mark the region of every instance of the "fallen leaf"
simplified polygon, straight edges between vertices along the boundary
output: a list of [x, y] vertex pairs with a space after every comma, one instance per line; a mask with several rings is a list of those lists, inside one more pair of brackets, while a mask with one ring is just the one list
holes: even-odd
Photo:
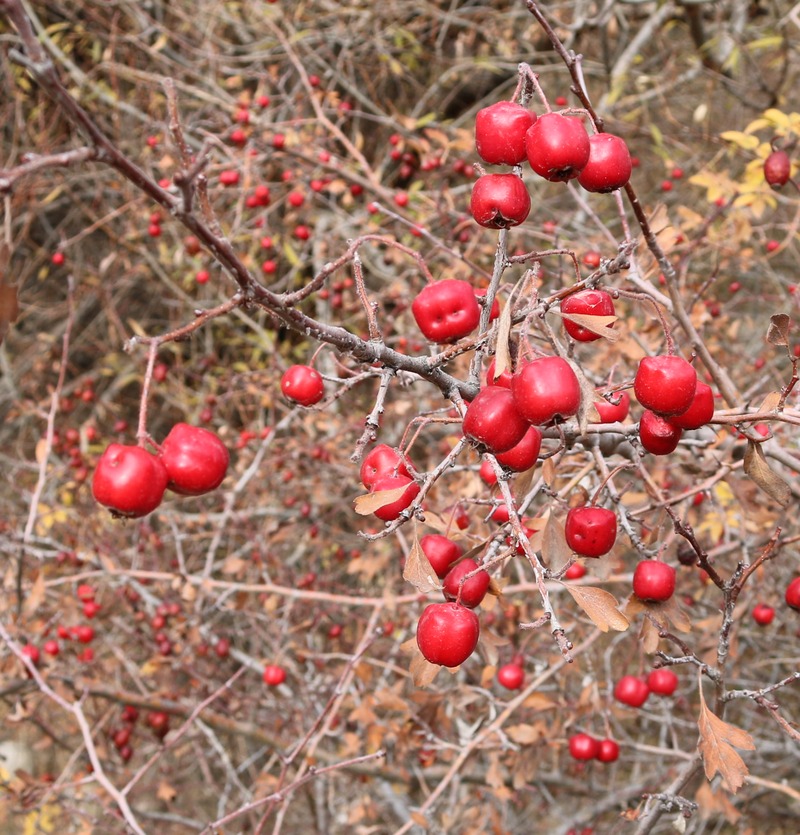
[[610, 628], [619, 631], [626, 631], [630, 624], [626, 616], [619, 611], [616, 598], [608, 592], [600, 588], [575, 586], [568, 584], [562, 584], [601, 632], [608, 632]]
[[717, 773], [721, 774], [726, 788], [735, 794], [742, 785], [749, 772], [747, 766], [735, 749], [748, 750], [755, 750], [755, 745], [751, 736], [745, 731], [725, 722], [713, 713], [706, 704], [702, 690], [700, 688], [700, 716], [698, 722], [700, 737], [698, 748], [703, 759], [705, 773], [708, 780], [712, 779]]
[[788, 506], [791, 498], [791, 489], [784, 479], [771, 470], [765, 458], [760, 444], [749, 440], [743, 463], [745, 473], [766, 493], [783, 507]]

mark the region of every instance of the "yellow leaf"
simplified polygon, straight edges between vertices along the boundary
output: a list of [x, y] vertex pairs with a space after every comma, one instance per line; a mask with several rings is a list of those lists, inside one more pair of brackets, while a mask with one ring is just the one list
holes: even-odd
[[758, 147], [759, 143], [758, 137], [739, 131], [732, 130], [723, 132], [720, 135], [722, 139], [733, 143], [746, 150], [754, 150]]
[[742, 785], [749, 772], [747, 766], [735, 749], [748, 750], [755, 750], [755, 745], [751, 736], [745, 731], [725, 722], [708, 709], [701, 687], [700, 692], [700, 716], [698, 722], [700, 737], [698, 748], [703, 759], [704, 768], [707, 779], [710, 780], [719, 772], [728, 790], [735, 794]]

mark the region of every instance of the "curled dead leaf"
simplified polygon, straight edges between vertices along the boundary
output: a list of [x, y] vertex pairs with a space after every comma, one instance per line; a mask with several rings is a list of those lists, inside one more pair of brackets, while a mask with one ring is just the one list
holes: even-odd
[[416, 587], [419, 592], [426, 593], [442, 589], [436, 574], [424, 552], [415, 533], [411, 549], [407, 555], [402, 578]]
[[748, 440], [748, 445], [745, 453], [743, 465], [745, 473], [765, 492], [779, 504], [783, 507], [787, 507], [791, 499], [791, 490], [786, 481], [772, 470], [767, 462], [760, 444]]
[[585, 587], [562, 584], [601, 632], [608, 632], [610, 628], [619, 631], [626, 631], [630, 624], [628, 618], [619, 611], [617, 599], [608, 592], [602, 589], [591, 587]]

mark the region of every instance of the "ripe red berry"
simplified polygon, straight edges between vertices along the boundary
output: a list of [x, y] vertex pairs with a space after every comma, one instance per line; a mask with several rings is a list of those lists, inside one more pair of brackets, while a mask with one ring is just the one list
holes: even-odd
[[785, 602], [792, 608], [800, 611], [800, 577], [795, 577], [789, 584], [785, 593]]
[[630, 402], [630, 396], [627, 391], [622, 391], [611, 395], [613, 399], [618, 399], [618, 403], [615, 405], [604, 399], [595, 401], [595, 406], [600, 417], [600, 422], [605, 423], [610, 423], [623, 421], [627, 416], [629, 412]]
[[38, 666], [41, 659], [40, 649], [35, 645], [31, 644], [26, 644], [21, 647], [22, 654], [28, 658], [34, 666]]
[[43, 647], [43, 651], [47, 654], [53, 656], [57, 656], [60, 651], [60, 646], [57, 640], [51, 639], [44, 642]]
[[480, 632], [479, 620], [473, 610], [455, 603], [446, 602], [427, 605], [420, 618], [417, 627], [416, 637], [418, 646], [424, 657], [431, 663], [451, 667], [456, 667], [463, 663], [472, 653], [476, 647]]
[[419, 328], [428, 340], [435, 342], [452, 342], [468, 335], [477, 328], [480, 321], [481, 308], [475, 296], [474, 288], [469, 282], [455, 279], [445, 279], [425, 286], [412, 303], [412, 312]]
[[695, 430], [705, 425], [712, 419], [714, 412], [714, 396], [711, 387], [698, 379], [696, 386], [695, 393], [691, 404], [685, 412], [668, 417], [667, 421], [672, 425], [685, 430]]
[[541, 432], [534, 426], [529, 426], [522, 439], [508, 451], [495, 455], [501, 466], [514, 472], [524, 472], [535, 465], [539, 455], [542, 438]]
[[531, 204], [530, 196], [522, 179], [514, 173], [506, 174], [486, 174], [478, 178], [473, 185], [470, 203], [470, 212], [477, 223], [485, 228], [500, 229], [517, 226], [525, 220], [530, 212]]
[[240, 176], [238, 171], [234, 169], [227, 169], [220, 172], [219, 179], [220, 184], [227, 187], [235, 185], [239, 183]]
[[197, 496], [215, 489], [220, 485], [226, 474], [229, 462], [229, 453], [227, 447], [215, 433], [209, 430], [184, 423], [179, 423], [174, 425], [161, 445], [161, 457], [169, 478], [168, 488], [181, 495]]
[[87, 644], [92, 642], [95, 637], [95, 632], [92, 626], [82, 624], [75, 627], [74, 632], [75, 638], [81, 643]]
[[585, 566], [579, 562], [575, 562], [566, 571], [563, 576], [565, 580], [576, 580], [582, 578], [587, 572]]
[[319, 402], [324, 397], [324, 383], [320, 374], [313, 367], [306, 365], [293, 365], [283, 373], [280, 384], [282, 392], [286, 398], [303, 406], [311, 406]]
[[611, 510], [606, 508], [589, 506], [571, 508], [566, 517], [565, 528], [566, 542], [573, 551], [580, 556], [597, 558], [609, 552], [613, 546], [617, 536], [617, 521], [616, 514]]
[[614, 689], [614, 698], [618, 701], [629, 706], [637, 708], [642, 706], [648, 698], [650, 690], [646, 682], [640, 678], [630, 675], [625, 675], [617, 683]]
[[641, 560], [637, 565], [633, 575], [633, 592], [640, 600], [647, 601], [662, 602], [667, 600], [674, 594], [676, 583], [676, 572], [674, 568], [666, 563], [653, 559]]
[[62, 252], [57, 252], [52, 255], [51, 259], [51, 263], [55, 266], [62, 266], [65, 262], [65, 254]]
[[632, 168], [629, 150], [624, 140], [617, 136], [605, 133], [599, 133], [589, 137], [590, 151], [588, 160], [578, 176], [578, 183], [589, 192], [607, 193], [623, 187], [629, 180]]
[[413, 469], [405, 456], [395, 449], [385, 444], [379, 444], [372, 449], [363, 460], [360, 469], [360, 478], [365, 487], [371, 488], [379, 476], [394, 474], [411, 477]]
[[694, 367], [682, 357], [676, 355], [647, 356], [640, 361], [634, 382], [634, 391], [639, 402], [643, 407], [665, 417], [682, 414], [691, 406], [696, 391], [697, 377]]
[[511, 390], [498, 386], [487, 386], [481, 390], [467, 408], [463, 420], [463, 430], [465, 435], [476, 443], [484, 445], [491, 453], [501, 453], [509, 451], [522, 441], [530, 424], [517, 410]]
[[378, 492], [398, 489], [402, 487], [406, 487], [400, 497], [374, 511], [375, 516], [384, 521], [392, 521], [398, 518], [404, 510], [411, 505], [419, 493], [420, 489], [419, 485], [409, 477], [400, 475], [381, 475], [374, 481], [371, 492]]
[[536, 122], [536, 114], [518, 103], [502, 100], [480, 110], [476, 113], [475, 132], [476, 150], [483, 160], [490, 164], [515, 165], [524, 161], [526, 157], [525, 140], [526, 131]]
[[[561, 312], [565, 314], [573, 314], [593, 316], [615, 316], [615, 308], [611, 295], [601, 290], [583, 290], [569, 296], [561, 302]], [[602, 336], [575, 322], [564, 318], [564, 327], [568, 334], [577, 341], [584, 342], [596, 341]]]
[[170, 723], [169, 713], [161, 711], [152, 711], [147, 714], [146, 721], [148, 725], [153, 731], [158, 738], [163, 739], [169, 731]]
[[443, 578], [447, 575], [450, 568], [463, 554], [463, 548], [457, 543], [440, 534], [430, 534], [422, 537], [419, 541], [420, 546], [434, 571], [439, 578]]
[[767, 183], [774, 189], [779, 189], [788, 182], [791, 174], [791, 162], [787, 152], [780, 150], [770, 152], [764, 163], [764, 176]]
[[655, 455], [667, 455], [675, 450], [680, 440], [683, 430], [669, 422], [667, 419], [647, 410], [642, 415], [639, 426], [639, 435], [641, 443], [645, 450]]
[[769, 625], [773, 620], [775, 616], [775, 611], [773, 607], [759, 602], [752, 610], [752, 617], [757, 624], [763, 626]]
[[539, 425], [547, 423], [557, 416], [569, 417], [577, 413], [580, 403], [580, 385], [576, 376], [568, 362], [560, 357], [542, 357], [527, 363], [513, 375], [511, 389], [517, 411], [532, 424]]
[[532, 127], [528, 129], [525, 139], [527, 157], [531, 166], [536, 173], [550, 181], [565, 181], [577, 177], [589, 160], [590, 152], [589, 138], [583, 124], [579, 119], [555, 113], [548, 113], [539, 117]]
[[161, 503], [168, 479], [167, 472], [161, 460], [141, 447], [113, 443], [109, 445], [98, 461], [93, 478], [92, 490], [95, 500], [119, 515], [134, 518], [144, 516], [156, 509]]
[[464, 577], [479, 567], [477, 562], [472, 558], [460, 561], [450, 569], [444, 579], [443, 586], [443, 592], [446, 599], [460, 602], [460, 604], [469, 608], [474, 608], [478, 606], [485, 596], [490, 584], [490, 575], [484, 569], [464, 582], [462, 587], [461, 582]]
[[262, 677], [264, 682], [270, 687], [278, 686], [286, 680], [286, 672], [284, 668], [278, 665], [265, 665]]
[[516, 690], [521, 689], [524, 683], [524, 673], [523, 668], [518, 664], [514, 663], [510, 663], [500, 667], [497, 672], [496, 676], [499, 684], [510, 690]]
[[482, 481], [489, 486], [493, 486], [497, 484], [497, 477], [494, 471], [494, 469], [491, 463], [488, 459], [484, 459], [479, 469], [479, 475]]
[[596, 758], [599, 751], [599, 744], [598, 740], [585, 733], [579, 733], [572, 735], [569, 739], [568, 744], [570, 755], [575, 759], [581, 761], [588, 761]]
[[596, 757], [598, 761], [605, 763], [610, 763], [617, 760], [620, 752], [620, 748], [617, 742], [607, 738], [599, 741], [598, 751]]
[[652, 693], [665, 696], [671, 696], [677, 688], [679, 681], [678, 676], [669, 668], [664, 667], [654, 670], [650, 672], [647, 678], [647, 685]]

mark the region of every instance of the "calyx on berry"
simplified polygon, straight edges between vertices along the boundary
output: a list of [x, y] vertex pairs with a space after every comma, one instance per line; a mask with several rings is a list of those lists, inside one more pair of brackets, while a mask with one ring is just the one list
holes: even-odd
[[667, 455], [676, 449], [682, 435], [682, 429], [674, 425], [665, 418], [647, 409], [642, 415], [639, 425], [639, 435], [641, 443], [645, 450], [655, 455]]
[[577, 177], [589, 161], [590, 153], [589, 137], [583, 124], [580, 119], [555, 113], [546, 113], [539, 117], [535, 123], [528, 129], [525, 139], [527, 157], [532, 168], [536, 173], [550, 181], [565, 181]]
[[594, 404], [600, 418], [600, 422], [605, 423], [621, 422], [628, 416], [630, 405], [630, 396], [627, 391], [621, 391], [611, 395], [611, 398], [618, 402], [614, 403], [610, 402], [604, 398], [595, 400]]
[[481, 308], [476, 298], [474, 289], [469, 282], [456, 279], [446, 279], [426, 285], [412, 303], [412, 312], [419, 328], [428, 340], [434, 342], [444, 343], [455, 341], [468, 335], [477, 328], [480, 321]]
[[520, 177], [512, 173], [506, 174], [486, 174], [478, 178], [473, 185], [470, 203], [470, 212], [477, 223], [485, 228], [498, 229], [508, 228], [521, 224], [528, 216], [531, 206], [530, 196], [524, 183]]

